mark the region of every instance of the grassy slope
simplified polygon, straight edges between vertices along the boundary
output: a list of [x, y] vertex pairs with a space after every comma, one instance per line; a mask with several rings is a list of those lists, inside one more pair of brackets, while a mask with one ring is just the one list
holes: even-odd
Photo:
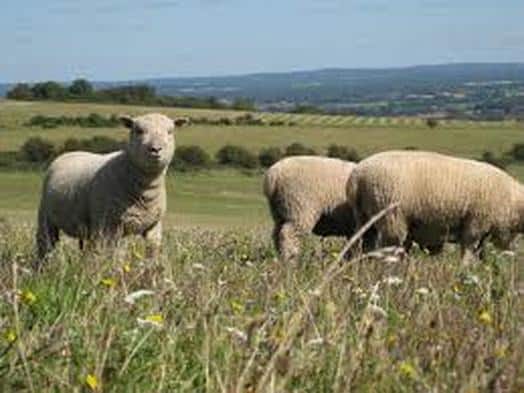
[[[163, 256], [153, 264], [142, 264], [136, 252], [143, 244], [120, 249], [118, 255], [80, 255], [63, 242], [44, 273], [35, 277], [14, 266], [29, 267], [33, 231], [21, 225], [9, 226], [0, 222], [0, 288], [4, 301], [0, 303], [0, 391], [101, 391], [220, 391], [248, 390], [259, 382], [262, 391], [391, 391], [487, 391], [506, 386], [516, 391], [523, 386], [522, 354], [523, 338], [517, 322], [524, 303], [517, 295], [520, 254], [515, 263], [493, 256], [488, 263], [466, 270], [458, 265], [455, 254], [444, 254], [437, 263], [418, 253], [407, 263], [372, 262], [349, 264], [319, 292], [315, 290], [340, 243], [308, 243], [301, 266], [293, 268], [276, 263], [267, 230], [260, 233], [189, 231], [168, 231]], [[212, 152], [227, 141], [255, 148], [268, 144], [286, 145], [295, 140], [323, 148], [333, 141], [353, 146], [364, 153], [395, 147], [415, 146], [477, 158], [483, 150], [502, 152], [521, 139], [521, 130], [511, 125], [499, 125], [490, 130], [481, 125], [460, 124], [432, 130], [412, 124], [396, 125], [310, 126], [317, 120], [305, 117], [304, 126], [291, 128], [190, 127], [179, 133], [179, 144], [199, 144]], [[260, 175], [246, 176], [230, 170], [178, 175], [170, 179], [170, 224], [210, 227], [252, 226], [270, 222], [260, 190]], [[125, 137], [125, 130], [29, 129], [22, 125], [32, 114], [110, 113], [150, 111], [146, 109], [82, 105], [0, 103], [0, 150], [14, 150], [30, 135], [46, 135], [56, 141], [72, 136], [110, 133]], [[41, 173], [0, 172], [0, 215], [33, 222], [41, 179]], [[132, 306], [122, 301], [127, 294], [138, 289], [151, 289], [156, 293]], [[161, 330], [138, 326], [137, 319], [159, 314], [163, 319]], [[95, 377], [99, 388], [90, 390], [85, 381], [89, 374]], [[401, 286], [387, 285], [386, 277], [403, 279]], [[524, 179], [522, 167], [516, 166], [511, 170]]]

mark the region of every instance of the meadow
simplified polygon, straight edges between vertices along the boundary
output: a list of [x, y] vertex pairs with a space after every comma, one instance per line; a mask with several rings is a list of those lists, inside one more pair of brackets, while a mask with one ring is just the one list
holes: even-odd
[[[418, 250], [405, 260], [389, 255], [359, 256], [349, 263], [339, 263], [337, 259], [344, 242], [341, 238], [321, 241], [308, 236], [298, 265], [280, 264], [270, 242], [270, 219], [261, 190], [261, 170], [214, 169], [168, 175], [169, 208], [167, 233], [161, 256], [156, 261], [144, 261], [142, 241], [129, 238], [117, 249], [82, 255], [71, 242], [62, 242], [39, 274], [31, 270], [34, 223], [43, 171], [0, 170], [0, 392], [46, 392], [281, 392], [358, 391], [511, 392], [524, 390], [524, 279], [521, 248], [514, 256], [488, 249], [488, 259], [469, 268], [461, 266], [454, 246], [435, 259]], [[349, 146], [364, 156], [376, 151], [409, 146], [476, 158], [488, 150], [500, 155], [523, 140], [523, 127], [517, 123], [492, 123], [446, 122], [431, 130], [419, 119], [366, 119], [307, 115], [263, 114], [268, 119], [283, 117], [298, 124], [292, 127], [190, 126], [179, 131], [178, 145], [200, 145], [211, 154], [228, 142], [256, 151], [265, 146], [284, 146], [297, 141], [323, 152], [331, 142]], [[70, 137], [110, 136], [124, 139], [125, 129], [32, 128], [25, 125], [33, 114], [70, 115], [159, 112], [175, 115], [219, 117], [239, 115], [231, 112], [78, 104], [0, 102], [0, 151], [16, 151], [29, 136], [44, 136], [58, 143]], [[508, 170], [524, 181], [524, 166], [512, 165]]]

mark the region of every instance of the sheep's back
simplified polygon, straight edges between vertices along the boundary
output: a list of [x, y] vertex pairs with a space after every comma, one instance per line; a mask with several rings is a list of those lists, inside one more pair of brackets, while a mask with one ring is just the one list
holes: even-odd
[[272, 166], [267, 172], [265, 178], [265, 192], [268, 199], [273, 201], [281, 215], [289, 217], [295, 215], [303, 216], [307, 214], [315, 215], [323, 211], [327, 212], [335, 209], [346, 202], [345, 185], [355, 164], [337, 159], [311, 156], [298, 156], [284, 159]]
[[364, 204], [374, 212], [383, 208], [392, 203], [399, 202], [401, 210], [406, 217], [429, 222], [439, 221], [453, 224], [467, 216], [498, 221], [506, 221], [511, 214], [511, 203], [515, 190], [516, 182], [507, 174], [495, 167], [476, 161], [456, 158], [428, 152], [387, 152], [375, 155], [361, 162], [354, 172], [360, 197], [364, 199]]

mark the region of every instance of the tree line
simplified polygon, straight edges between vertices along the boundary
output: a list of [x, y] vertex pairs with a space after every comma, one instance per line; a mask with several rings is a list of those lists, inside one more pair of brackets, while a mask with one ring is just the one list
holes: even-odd
[[212, 97], [202, 97], [182, 96], [176, 97], [157, 94], [156, 89], [146, 84], [128, 85], [95, 89], [92, 83], [85, 79], [76, 79], [71, 84], [66, 85], [53, 81], [40, 82], [35, 84], [19, 83], [7, 92], [6, 98], [15, 100], [60, 101], [66, 102], [73, 101], [115, 104], [174, 107], [218, 109], [227, 109], [251, 111], [256, 109], [253, 100], [241, 97], [234, 99], [231, 103]]

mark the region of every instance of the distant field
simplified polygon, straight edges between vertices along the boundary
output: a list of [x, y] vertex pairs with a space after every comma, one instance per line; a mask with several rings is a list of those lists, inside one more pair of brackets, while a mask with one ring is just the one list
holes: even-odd
[[[256, 152], [262, 147], [273, 146], [285, 146], [296, 141], [315, 147], [319, 152], [323, 152], [330, 143], [342, 144], [355, 148], [360, 153], [364, 155], [381, 150], [411, 146], [471, 157], [477, 157], [485, 150], [501, 152], [510, 148], [512, 144], [523, 140], [524, 127], [520, 123], [510, 122], [478, 123], [455, 121], [441, 123], [436, 129], [430, 130], [419, 118], [368, 118], [336, 116], [280, 114], [259, 114], [267, 120], [281, 120], [298, 123], [293, 127], [246, 126], [212, 126], [196, 125], [180, 130], [177, 139], [178, 144], [198, 144], [213, 154], [226, 143], [233, 143], [247, 147]], [[106, 115], [124, 113], [136, 114], [157, 111], [173, 116], [182, 115], [186, 116], [215, 118], [240, 116], [243, 112], [144, 107], [111, 105], [43, 103], [30, 103], [6, 101], [0, 101], [0, 150], [17, 150], [29, 136], [40, 135], [59, 142], [71, 137], [87, 137], [101, 135], [124, 138], [126, 134], [125, 129], [99, 129], [61, 128], [46, 130], [39, 128], [31, 128], [24, 125], [35, 114], [56, 115], [86, 115], [92, 112]]]
[[[256, 152], [267, 146], [286, 146], [295, 141], [311, 146], [322, 154], [331, 142], [355, 148], [362, 156], [385, 149], [414, 147], [474, 158], [480, 157], [483, 151], [489, 150], [499, 154], [510, 149], [513, 144], [524, 142], [524, 129], [516, 123], [483, 123], [451, 122], [432, 130], [425, 126], [420, 119], [353, 118], [349, 117], [281, 114], [260, 114], [269, 119], [299, 122], [295, 127], [246, 126], [191, 126], [180, 130], [177, 136], [177, 145], [199, 145], [212, 154], [227, 143], [242, 145]], [[169, 180], [169, 223], [184, 226], [241, 227], [266, 224], [270, 221], [261, 191], [261, 171], [247, 176], [237, 171], [229, 170], [197, 173], [179, 173]], [[67, 128], [46, 129], [24, 126], [31, 117], [38, 114], [61, 116], [86, 115], [92, 112], [106, 115], [124, 113], [136, 114], [157, 111], [173, 116], [179, 115], [214, 118], [240, 116], [242, 112], [83, 104], [35, 103], [0, 101], [0, 151], [16, 151], [29, 136], [42, 136], [58, 143], [70, 137], [87, 138], [96, 135], [103, 135], [124, 139], [127, 134], [125, 128], [101, 129]], [[0, 215], [34, 220], [42, 174], [22, 172], [0, 172]], [[524, 180], [524, 166], [511, 166], [510, 171]]]
[[[183, 173], [168, 177], [168, 210], [167, 225], [186, 226], [225, 227], [231, 228], [240, 227], [251, 227], [268, 223], [269, 217], [262, 193], [261, 179], [259, 175], [241, 175], [235, 171], [224, 170], [206, 172], [194, 174]], [[0, 217], [35, 222], [42, 178], [42, 174], [37, 172], [0, 172]]]

